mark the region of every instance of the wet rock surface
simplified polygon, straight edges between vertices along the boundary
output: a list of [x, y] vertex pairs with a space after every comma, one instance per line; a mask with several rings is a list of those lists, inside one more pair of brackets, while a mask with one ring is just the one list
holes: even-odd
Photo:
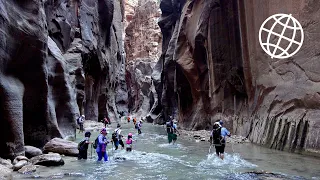
[[12, 179], [12, 169], [8, 168], [9, 167], [3, 166], [1, 163], [0, 165], [0, 178], [1, 180], [5, 180]]
[[[197, 1], [161, 0], [160, 6], [162, 13], [159, 23], [163, 36], [162, 54], [154, 69], [153, 82], [156, 88], [162, 113], [160, 119], [167, 120], [170, 115], [174, 115], [184, 129], [191, 130], [210, 129], [215, 121], [221, 119], [225, 119], [225, 126], [235, 134], [248, 138], [252, 142], [275, 149], [293, 152], [320, 152], [319, 129], [320, 101], [318, 97], [320, 87], [318, 81], [319, 73], [313, 69], [320, 66], [315, 53], [319, 48], [317, 40], [320, 37], [312, 32], [319, 30], [319, 9], [312, 7], [318, 7], [320, 2], [316, 1], [305, 4], [302, 0], [294, 2], [287, 0], [280, 2], [275, 0], [267, 1], [209, 1], [203, 0]], [[267, 17], [280, 12], [291, 14], [301, 22], [305, 32], [312, 40], [305, 43], [298, 53], [294, 57], [284, 60], [276, 60], [269, 57], [262, 51], [259, 45], [258, 36], [260, 26]], [[261, 10], [260, 7], [266, 7]]]
[[10, 169], [14, 168], [13, 167], [12, 162], [11, 164], [11, 160], [7, 160], [0, 158], [0, 165], [4, 166]]
[[64, 165], [64, 162], [60, 155], [56, 153], [51, 153], [49, 154], [45, 154], [31, 158], [30, 161], [33, 165], [52, 166], [59, 166]]
[[38, 148], [31, 146], [25, 146], [25, 154], [27, 158], [31, 158], [37, 156], [42, 155], [42, 150], [41, 150]]
[[46, 144], [45, 145], [43, 149], [44, 149], [44, 153], [52, 152], [55, 153], [62, 154], [68, 156], [77, 156], [79, 152], [78, 148], [78, 144], [74, 142], [58, 138], [55, 138], [51, 140]]
[[36, 172], [37, 167], [34, 165], [30, 165], [32, 164], [24, 166], [22, 168], [18, 170], [19, 173], [24, 174], [30, 174]]
[[0, 128], [0, 134], [2, 138], [0, 142], [0, 155], [5, 158], [12, 158], [25, 153], [24, 144], [41, 147], [50, 140], [56, 137], [63, 138], [74, 135], [76, 124], [76, 118], [81, 114], [85, 114], [87, 119], [99, 120], [106, 116], [115, 119], [119, 118], [119, 114], [127, 113], [127, 93], [125, 79], [125, 69], [124, 50], [122, 37], [123, 31], [123, 0], [99, 1], [84, 0], [80, 1], [44, 1], [28, 0], [24, 1], [16, 0], [10, 1], [0, 0], [1, 33], [0, 38], [0, 62], [1, 66], [0, 73], [0, 112], [3, 122]]

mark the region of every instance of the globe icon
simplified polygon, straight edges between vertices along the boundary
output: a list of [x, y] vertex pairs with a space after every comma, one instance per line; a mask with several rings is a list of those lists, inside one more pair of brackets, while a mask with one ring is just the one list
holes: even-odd
[[290, 14], [275, 14], [266, 19], [261, 26], [259, 32], [259, 41], [262, 48], [271, 58], [283, 59], [288, 58], [294, 55], [298, 52], [302, 45], [304, 40], [304, 35], [302, 27], [300, 23]]

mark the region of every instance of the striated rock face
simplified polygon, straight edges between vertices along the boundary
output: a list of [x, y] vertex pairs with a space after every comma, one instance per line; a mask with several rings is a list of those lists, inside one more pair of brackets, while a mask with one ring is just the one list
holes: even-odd
[[75, 119], [81, 114], [85, 114], [87, 119], [97, 120], [106, 115], [115, 120], [121, 114], [127, 112], [127, 93], [125, 79], [124, 50], [122, 38], [123, 30], [123, 0], [85, 0], [79, 1], [73, 0], [59, 1], [14, 0], [10, 1], [0, 0], [0, 99], [0, 119], [2, 119], [0, 148], [1, 157], [11, 158], [24, 153], [24, 144], [41, 147], [48, 141], [55, 137], [64, 137], [73, 135], [75, 127]]
[[154, 0], [130, 0], [125, 2], [125, 45], [127, 66], [126, 67], [126, 78], [128, 89], [128, 104], [129, 112], [139, 119], [141, 118], [145, 119], [146, 117], [149, 122], [153, 122], [153, 120], [157, 119], [159, 113], [156, 108], [158, 103], [157, 93], [156, 92], [151, 77], [153, 68], [161, 53], [161, 34], [160, 29], [157, 23], [160, 16], [159, 2]]
[[155, 0], [130, 0], [126, 2], [125, 11], [126, 22], [125, 35], [125, 42], [126, 60], [130, 61], [143, 58], [146, 59], [158, 60], [161, 53], [161, 34], [160, 29], [157, 23], [160, 16], [159, 3]]
[[[160, 59], [155, 67], [153, 77], [159, 100], [159, 105], [163, 110], [162, 118], [167, 119], [169, 114], [178, 116], [179, 122], [182, 126], [188, 129], [210, 129], [214, 121], [218, 119], [225, 119], [226, 125], [234, 134], [238, 134], [248, 138], [253, 142], [276, 149], [294, 152], [320, 152], [320, 123], [319, 119], [320, 113], [320, 95], [319, 71], [320, 63], [317, 53], [319, 49], [318, 34], [313, 32], [319, 31], [320, 2], [314, 1], [307, 3], [303, 0], [293, 1], [288, 0], [282, 1], [273, 0], [267, 1], [262, 0], [252, 1], [226, 1], [162, 0], [160, 6], [163, 14], [159, 23], [163, 36], [163, 52]], [[267, 17], [277, 13], [286, 13], [291, 14], [300, 21], [304, 29], [306, 39], [300, 51], [292, 58], [280, 60], [272, 59], [264, 53], [259, 44], [258, 34], [260, 26]], [[164, 76], [159, 76], [160, 72]]]

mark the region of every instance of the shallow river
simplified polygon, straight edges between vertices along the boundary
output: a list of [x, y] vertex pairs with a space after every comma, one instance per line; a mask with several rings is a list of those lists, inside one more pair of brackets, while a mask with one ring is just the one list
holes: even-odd
[[[106, 163], [96, 163], [96, 154], [94, 149], [91, 157], [91, 149], [88, 150], [88, 160], [83, 160], [79, 161], [75, 158], [71, 157], [62, 157], [65, 161], [65, 165], [60, 167], [41, 167], [32, 175], [24, 175], [14, 174], [14, 179], [94, 179], [98, 180], [106, 179], [110, 180], [141, 179], [179, 179], [183, 180], [190, 179], [237, 179], [241, 180], [270, 179], [315, 179], [320, 180], [320, 159], [268, 149], [250, 144], [227, 144], [225, 160], [222, 161], [213, 154], [208, 154], [209, 146], [208, 142], [196, 142], [185, 137], [178, 137], [177, 145], [168, 145], [165, 129], [161, 126], [148, 124], [144, 124], [141, 135], [138, 135], [132, 124], [123, 124], [123, 134], [126, 136], [129, 132], [133, 132], [136, 140], [133, 152], [128, 153], [123, 150], [113, 151], [111, 145], [108, 145], [108, 150], [110, 161]], [[252, 174], [251, 171], [266, 171], [280, 174], [276, 176]], [[93, 141], [97, 135], [95, 132], [90, 139]], [[77, 138], [78, 143], [81, 138]], [[110, 139], [111, 133], [108, 135]], [[214, 148], [210, 151], [213, 152]]]

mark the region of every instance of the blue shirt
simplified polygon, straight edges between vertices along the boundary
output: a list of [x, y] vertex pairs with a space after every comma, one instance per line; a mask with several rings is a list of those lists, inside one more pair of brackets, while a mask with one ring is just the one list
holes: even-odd
[[225, 135], [226, 136], [230, 135], [230, 132], [224, 127], [222, 127], [221, 130], [221, 136], [223, 136], [225, 140]]

